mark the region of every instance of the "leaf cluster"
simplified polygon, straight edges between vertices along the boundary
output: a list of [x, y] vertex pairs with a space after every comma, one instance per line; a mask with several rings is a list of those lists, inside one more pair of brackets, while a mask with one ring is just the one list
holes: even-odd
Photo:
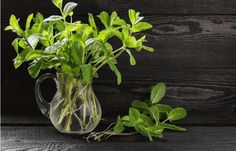
[[122, 116], [123, 117], [118, 116], [116, 123], [113, 127], [105, 131], [97, 133], [93, 133], [87, 138], [92, 138], [96, 141], [100, 141], [109, 137], [113, 135], [129, 135], [134, 133], [126, 133], [124, 132], [126, 128], [131, 128], [135, 130], [135, 132], [140, 134], [146, 137], [151, 141], [155, 138], [162, 138], [164, 130], [166, 129], [178, 131], [185, 131], [186, 129], [173, 124], [174, 121], [182, 119], [186, 117], [187, 113], [185, 109], [181, 107], [176, 107], [174, 108], [166, 104], [160, 104], [159, 102], [164, 96], [166, 91], [166, 87], [164, 83], [159, 83], [152, 87], [150, 98], [151, 99], [143, 101], [139, 100], [134, 100], [131, 105], [129, 109], [128, 115]]
[[[152, 25], [143, 21], [143, 17], [139, 17], [140, 13], [130, 9], [128, 13], [130, 22], [126, 22], [123, 18], [122, 20], [115, 11], [110, 14], [103, 10], [97, 17], [103, 26], [101, 29], [97, 26], [93, 14], [89, 13], [88, 16], [88, 23], [83, 23], [79, 20], [73, 22], [73, 11], [77, 5], [77, 3], [69, 2], [64, 5], [62, 0], [52, 0], [53, 4], [59, 9], [61, 15], [53, 15], [46, 18], [40, 13], [34, 14], [33, 13], [28, 16], [24, 29], [20, 26], [19, 21], [13, 14], [10, 18], [9, 25], [5, 29], [16, 33], [18, 36], [12, 43], [17, 55], [14, 61], [15, 68], [19, 68], [23, 62], [30, 62], [30, 66], [28, 68], [29, 73], [33, 78], [37, 77], [40, 71], [47, 68], [51, 69], [53, 68], [57, 70], [57, 72], [66, 74], [80, 78], [86, 82], [92, 82], [93, 76], [97, 75], [97, 71], [105, 65], [108, 64], [111, 70], [114, 72], [117, 77], [117, 83], [120, 84], [122, 79], [120, 72], [116, 66], [118, 57], [125, 51], [130, 57], [130, 64], [135, 66], [136, 62], [134, 57], [132, 54], [134, 50], [138, 52], [143, 49], [153, 53], [153, 49], [142, 44], [147, 41], [145, 35], [138, 34], [142, 36], [137, 37], [135, 33], [137, 33], [152, 28]], [[111, 38], [115, 38], [120, 41], [121, 45], [118, 49], [114, 49], [112, 45], [109, 41]]]

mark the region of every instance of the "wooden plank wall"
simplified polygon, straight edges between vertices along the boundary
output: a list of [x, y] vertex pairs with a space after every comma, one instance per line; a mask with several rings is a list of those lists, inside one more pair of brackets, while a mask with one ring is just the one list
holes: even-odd
[[[167, 94], [162, 103], [167, 103], [177, 106], [183, 106], [187, 108], [189, 112], [189, 117], [181, 123], [191, 125], [195, 124], [202, 125], [236, 125], [236, 20], [236, 0], [163, 0], [88, 0], [84, 1], [78, 1], [79, 7], [76, 12], [76, 17], [86, 21], [87, 12], [91, 12], [96, 14], [102, 10], [110, 11], [115, 10], [123, 17], [127, 18], [127, 9], [132, 8], [140, 11], [147, 21], [154, 25], [153, 29], [147, 32], [150, 45], [154, 47], [156, 51], [152, 54], [143, 52], [139, 54], [135, 53], [137, 64], [136, 66], [129, 67], [128, 56], [124, 54], [120, 57], [118, 66], [122, 73], [123, 77], [123, 83], [119, 86], [116, 85], [115, 76], [105, 67], [100, 73], [100, 77], [94, 81], [94, 89], [102, 105], [104, 117], [113, 117], [118, 114], [125, 114], [133, 98], [147, 98], [151, 85], [159, 81], [163, 81], [168, 85]], [[1, 52], [2, 68], [2, 124], [9, 124], [21, 122], [32, 123], [36, 122], [47, 123], [39, 111], [34, 98], [34, 80], [29, 77], [25, 66], [19, 70], [15, 70], [12, 64], [12, 60], [15, 55], [14, 51], [10, 44], [14, 37], [12, 33], [1, 30], [2, 38]], [[8, 24], [8, 19], [11, 14], [16, 14], [23, 22], [29, 13], [40, 11], [46, 16], [59, 13], [53, 6], [50, 0], [2, 0], [2, 15], [1, 17], [2, 29]], [[52, 97], [55, 90], [54, 85], [51, 83], [45, 85], [44, 93], [48, 98]]]

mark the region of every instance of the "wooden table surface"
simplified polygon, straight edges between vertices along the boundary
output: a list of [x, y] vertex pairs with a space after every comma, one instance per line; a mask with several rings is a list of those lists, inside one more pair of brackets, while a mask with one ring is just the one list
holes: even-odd
[[[139, 10], [146, 20], [153, 24], [153, 29], [146, 32], [149, 44], [156, 49], [154, 53], [134, 53], [137, 62], [137, 66], [129, 66], [129, 60], [126, 54], [122, 55], [118, 60], [118, 67], [123, 76], [123, 82], [120, 86], [116, 85], [115, 75], [106, 67], [99, 73], [100, 77], [94, 81], [94, 90], [102, 106], [104, 118], [113, 119], [119, 114], [126, 114], [132, 100], [138, 98], [143, 99], [149, 97], [150, 86], [160, 80], [167, 84], [167, 94], [161, 102], [176, 106], [182, 106], [188, 109], [188, 117], [178, 123], [187, 128], [186, 132], [180, 133], [168, 131], [164, 134], [164, 139], [150, 142], [138, 135], [126, 137], [113, 137], [107, 141], [98, 143], [94, 142], [87, 143], [81, 136], [72, 136], [61, 134], [54, 129], [48, 120], [41, 115], [34, 98], [34, 85], [35, 81], [30, 78], [27, 72], [27, 65], [15, 71], [11, 60], [16, 56], [10, 42], [15, 38], [12, 33], [1, 30], [1, 51], [2, 71], [1, 75], [2, 93], [1, 110], [2, 114], [1, 125], [1, 150], [13, 151], [18, 150], [49, 150], [102, 151], [131, 150], [140, 151], [221, 151], [236, 151], [236, 145], [236, 0], [230, 0], [128, 0], [93, 0], [77, 1], [80, 7], [75, 11], [75, 19], [79, 18], [83, 21], [87, 21], [87, 13], [91, 12], [96, 14], [102, 10], [112, 11], [116, 10], [121, 17], [127, 18], [127, 10], [131, 8]], [[49, 0], [2, 0], [2, 8], [1, 25], [5, 27], [11, 14], [14, 14], [21, 19], [20, 24], [24, 26], [23, 22], [29, 13], [40, 11], [46, 16], [59, 13]], [[55, 89], [52, 81], [44, 83], [42, 91], [48, 101], [54, 95]], [[105, 126], [101, 123], [100, 127]]]
[[228, 126], [224, 127], [194, 126], [185, 126], [189, 130], [183, 133], [171, 132], [167, 132], [164, 136], [165, 138], [161, 140], [154, 140], [153, 142], [149, 142], [142, 137], [137, 135], [133, 136], [121, 137], [113, 137], [106, 141], [97, 143], [98, 142], [91, 142], [87, 143], [82, 137], [65, 135], [58, 132], [52, 127], [50, 126], [2, 126], [2, 150], [65, 150], [98, 151], [144, 151], [142, 150], [155, 151], [159, 150], [166, 151], [177, 151], [175, 150], [184, 151], [232, 151], [236, 149], [236, 128]]

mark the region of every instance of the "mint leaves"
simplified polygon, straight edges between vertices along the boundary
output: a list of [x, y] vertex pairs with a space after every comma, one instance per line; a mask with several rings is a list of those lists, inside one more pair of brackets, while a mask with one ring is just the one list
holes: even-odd
[[[159, 104], [159, 102], [164, 96], [166, 91], [166, 87], [164, 83], [158, 83], [152, 87], [150, 98], [151, 99], [147, 101], [135, 100], [133, 101], [130, 108], [129, 107], [128, 115], [124, 115], [123, 117], [118, 116], [116, 123], [113, 127], [109, 127], [107, 130], [100, 132], [93, 132], [86, 138], [88, 139], [92, 138], [96, 141], [100, 141], [108, 138], [114, 135], [121, 135], [123, 136], [138, 133], [143, 136], [148, 138], [150, 142], [155, 138], [163, 138], [163, 131], [167, 129], [177, 131], [185, 131], [186, 129], [175, 125], [171, 122], [185, 118], [188, 115], [185, 109], [181, 107], [172, 108], [171, 106], [164, 104]], [[128, 133], [124, 132], [126, 127], [132, 127], [135, 132]]]
[[62, 8], [62, 6], [63, 0], [52, 0], [53, 4], [60, 9]]
[[[30, 75], [34, 78], [37, 77], [41, 70], [55, 68], [57, 72], [70, 75], [80, 79], [85, 83], [90, 83], [95, 75], [97, 75], [99, 70], [107, 64], [117, 77], [117, 84], [122, 83], [122, 76], [117, 66], [117, 59], [122, 53], [126, 53], [129, 57], [129, 61], [132, 66], [137, 64], [132, 52], [137, 51], [145, 50], [148, 52], [154, 52], [153, 48], [144, 45], [147, 41], [145, 35], [141, 33], [135, 34], [152, 28], [152, 25], [143, 21], [144, 17], [140, 16], [140, 12], [131, 9], [128, 11], [129, 21], [124, 20], [118, 16], [117, 12], [114, 11], [110, 13], [103, 11], [96, 16], [98, 18], [100, 23], [95, 22], [95, 16], [89, 12], [88, 17], [88, 22], [84, 23], [79, 20], [74, 21], [73, 18], [74, 11], [78, 4], [73, 2], [69, 2], [63, 5], [63, 0], [52, 0], [52, 3], [58, 8], [60, 13], [45, 17], [40, 13], [30, 14], [27, 18], [24, 30], [19, 24], [19, 19], [17, 19], [15, 15], [10, 15], [9, 24], [5, 29], [17, 33], [17, 38], [12, 43], [17, 55], [14, 61], [15, 68], [20, 67], [23, 63], [27, 62], [31, 63], [28, 69]], [[121, 41], [116, 43], [121, 45], [114, 48], [110, 41], [113, 37]], [[152, 101], [157, 102], [161, 97], [157, 97]], [[103, 27], [97, 27], [101, 23]]]
[[70, 14], [77, 5], [78, 4], [73, 2], [69, 2], [64, 6], [63, 11], [63, 16], [66, 17]]
[[186, 117], [187, 114], [184, 108], [180, 107], [176, 108], [175, 108], [171, 110], [168, 114], [168, 118], [167, 119], [171, 121], [175, 121], [183, 118]]
[[164, 96], [166, 91], [166, 87], [164, 83], [159, 83], [153, 87], [151, 91], [150, 101], [154, 104], [159, 102]]

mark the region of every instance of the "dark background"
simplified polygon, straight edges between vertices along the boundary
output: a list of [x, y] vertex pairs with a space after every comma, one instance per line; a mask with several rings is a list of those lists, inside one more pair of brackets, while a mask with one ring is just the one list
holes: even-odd
[[[141, 15], [145, 16], [145, 20], [154, 25], [153, 29], [147, 32], [149, 41], [149, 45], [155, 48], [155, 53], [149, 53], [143, 52], [139, 54], [134, 53], [138, 65], [131, 67], [129, 63], [128, 55], [124, 54], [119, 58], [119, 68], [123, 76], [123, 83], [119, 86], [116, 85], [116, 78], [110, 70], [105, 67], [100, 73], [100, 77], [94, 81], [94, 90], [102, 106], [104, 117], [114, 117], [118, 114], [125, 114], [132, 100], [136, 98], [147, 98], [151, 85], [159, 81], [167, 83], [167, 94], [162, 103], [168, 103], [175, 106], [182, 106], [188, 109], [189, 115], [185, 120], [181, 121], [182, 124], [189, 125], [236, 125], [236, 14], [236, 0], [132, 0], [85, 0], [83, 1], [76, 1], [79, 5], [75, 12], [75, 18], [86, 21], [87, 13], [90, 12], [96, 14], [103, 10], [109, 11], [116, 10], [120, 16], [127, 18], [127, 9], [132, 8], [141, 12]], [[1, 80], [2, 84], [2, 103], [1, 107], [2, 113], [2, 125], [33, 124], [47, 124], [50, 122], [41, 115], [34, 98], [34, 86], [35, 80], [28, 75], [26, 64], [16, 71], [11, 60], [15, 57], [15, 52], [10, 44], [15, 37], [13, 33], [3, 31], [4, 27], [8, 25], [8, 20], [11, 14], [14, 14], [21, 19], [20, 23], [24, 25], [27, 15], [33, 12], [41, 12], [45, 16], [59, 13], [50, 0], [2, 0], [1, 32], [2, 36], [1, 54], [2, 70]], [[46, 98], [50, 99], [53, 95], [55, 91], [55, 86], [52, 82], [49, 81], [45, 82], [43, 91]]]

